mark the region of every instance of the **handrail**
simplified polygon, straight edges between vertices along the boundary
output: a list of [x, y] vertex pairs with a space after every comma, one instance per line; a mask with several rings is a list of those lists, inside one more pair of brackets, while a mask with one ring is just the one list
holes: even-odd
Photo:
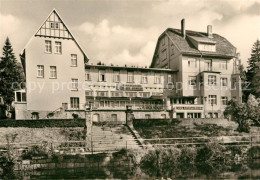
[[62, 109], [64, 107], [60, 107], [51, 112], [46, 115], [43, 119], [48, 118], [48, 114], [53, 113], [54, 113], [60, 109]]

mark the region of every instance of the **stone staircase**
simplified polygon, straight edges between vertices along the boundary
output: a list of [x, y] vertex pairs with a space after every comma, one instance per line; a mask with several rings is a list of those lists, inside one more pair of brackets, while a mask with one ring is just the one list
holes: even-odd
[[103, 125], [93, 125], [92, 128], [92, 143], [93, 151], [95, 152], [116, 151], [117, 151], [123, 148], [126, 149], [139, 149], [141, 148], [138, 144], [136, 140], [132, 135], [131, 133], [125, 125], [116, 125], [107, 124]]

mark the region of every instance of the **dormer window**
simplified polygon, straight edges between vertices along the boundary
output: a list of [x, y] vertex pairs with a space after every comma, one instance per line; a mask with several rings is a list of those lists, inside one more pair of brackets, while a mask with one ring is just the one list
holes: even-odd
[[188, 36], [190, 39], [192, 43], [197, 49], [201, 51], [212, 52], [216, 52], [216, 41], [215, 41], [211, 38], [200, 36], [201, 37], [195, 36]]
[[213, 44], [199, 43], [198, 48], [198, 50], [203, 51], [211, 52], [215, 52], [216, 50], [216, 46], [217, 45]]

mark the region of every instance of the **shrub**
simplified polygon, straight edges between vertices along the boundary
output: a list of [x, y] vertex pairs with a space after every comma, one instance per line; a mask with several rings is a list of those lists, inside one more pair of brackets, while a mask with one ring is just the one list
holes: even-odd
[[251, 147], [248, 151], [248, 157], [251, 159], [259, 159], [260, 157], [260, 146], [253, 146], [255, 147]]
[[225, 161], [225, 156], [223, 152], [224, 152], [224, 147], [216, 142], [211, 142], [209, 143], [208, 143], [203, 147], [199, 149], [198, 149], [196, 158], [196, 162], [201, 163], [201, 162], [210, 163], [221, 163]]
[[32, 146], [30, 150], [26, 152], [23, 152], [22, 157], [21, 155], [22, 159], [32, 159], [32, 157], [37, 156], [42, 156], [47, 157], [47, 153], [42, 149], [45, 147], [41, 147], [37, 145], [33, 146]]
[[54, 115], [54, 113], [52, 112], [50, 113], [48, 113], [47, 118], [55, 116]]
[[196, 158], [197, 154], [197, 149], [193, 147], [188, 147], [186, 146], [182, 148], [181, 154], [178, 160], [179, 160], [180, 163], [190, 164], [191, 162], [191, 164], [195, 163]]
[[72, 115], [74, 119], [78, 119], [79, 117], [79, 115], [74, 113]]

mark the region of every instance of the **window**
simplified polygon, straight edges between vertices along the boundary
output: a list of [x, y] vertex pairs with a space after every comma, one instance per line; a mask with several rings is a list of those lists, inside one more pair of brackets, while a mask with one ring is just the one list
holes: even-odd
[[222, 70], [227, 69], [227, 61], [223, 62], [219, 62], [221, 63], [219, 65], [220, 69], [224, 69]]
[[24, 92], [16, 92], [16, 102], [26, 102], [26, 93]]
[[108, 95], [108, 91], [97, 91], [97, 96], [103, 97], [107, 97]]
[[50, 25], [50, 26], [53, 30], [54, 26], [54, 22], [51, 22]]
[[79, 109], [79, 98], [77, 97], [71, 97], [70, 100], [72, 110], [73, 109]]
[[232, 88], [236, 88], [236, 82], [237, 84], [236, 79], [236, 78], [232, 78]]
[[221, 78], [221, 86], [228, 86], [227, 78]]
[[192, 58], [189, 58], [188, 61], [188, 67], [195, 68], [196, 66], [196, 59]]
[[93, 96], [93, 91], [85, 91], [85, 96]]
[[198, 49], [202, 51], [206, 51], [215, 52], [216, 50], [216, 45], [214, 44], [209, 44], [201, 43], [200, 42], [199, 47]]
[[150, 92], [141, 92], [139, 93], [141, 97], [150, 97]]
[[157, 84], [160, 84], [161, 82], [161, 75], [159, 74], [154, 73], [156, 74], [154, 75], [155, 77], [154, 76], [155, 80], [154, 78], [155, 82], [153, 83]]
[[224, 96], [221, 97], [222, 105], [227, 105], [228, 101], [228, 97]]
[[61, 54], [62, 53], [62, 49], [61, 42], [56, 41], [55, 44], [55, 53], [57, 54]]
[[99, 70], [99, 81], [104, 82], [106, 81], [105, 72], [104, 70]]
[[209, 95], [209, 104], [212, 105], [216, 105], [217, 103], [217, 96], [215, 95]]
[[57, 73], [56, 66], [50, 66], [50, 78], [57, 78]]
[[148, 77], [147, 73], [142, 73], [142, 84], [147, 84], [148, 82]]
[[128, 71], [127, 74], [127, 82], [133, 83], [134, 81], [134, 72], [130, 71]]
[[42, 65], [37, 65], [37, 77], [43, 78], [44, 76], [44, 66]]
[[57, 22], [51, 22], [50, 25], [51, 29], [55, 29], [53, 28], [58, 29], [59, 29], [59, 23]]
[[71, 54], [71, 66], [76, 67], [77, 65], [77, 55], [75, 54]]
[[151, 115], [149, 114], [145, 114], [145, 119], [151, 119]]
[[45, 52], [48, 53], [52, 53], [52, 46], [51, 41], [47, 40], [45, 40]]
[[212, 60], [205, 60], [205, 71], [211, 71], [212, 69]]
[[85, 80], [87, 81], [91, 81], [91, 79], [90, 70], [86, 70], [85, 73]]
[[122, 97], [122, 95], [123, 97], [122, 92], [116, 91], [112, 91], [111, 94], [112, 97]]
[[55, 22], [55, 28], [58, 29], [59, 29], [59, 23]]
[[72, 90], [78, 90], [78, 79], [72, 79]]
[[197, 80], [196, 76], [189, 76], [189, 85], [192, 86], [196, 86]]
[[112, 114], [111, 117], [112, 121], [117, 121], [117, 114]]
[[126, 92], [126, 96], [129, 97], [137, 97], [137, 93], [135, 92]]
[[174, 82], [173, 77], [173, 75], [172, 74], [168, 74], [168, 84], [169, 84]]
[[64, 110], [67, 110], [68, 108], [68, 103], [62, 103], [62, 108], [63, 106]]
[[114, 71], [113, 74], [113, 81], [116, 82], [120, 82], [120, 71]]
[[208, 85], [216, 85], [216, 76], [214, 75], [209, 75], [208, 78]]

